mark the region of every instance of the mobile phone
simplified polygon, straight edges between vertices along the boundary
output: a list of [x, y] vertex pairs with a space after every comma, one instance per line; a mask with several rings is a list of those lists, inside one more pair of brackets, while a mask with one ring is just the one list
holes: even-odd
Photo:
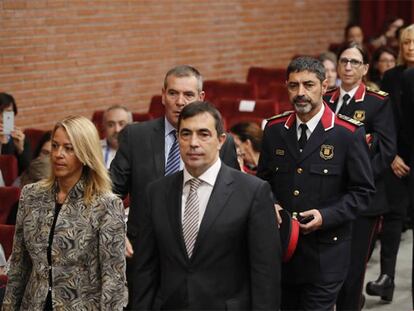
[[302, 224], [306, 224], [313, 220], [314, 218], [314, 216], [312, 215], [306, 216], [302, 216], [298, 215], [298, 221]]
[[3, 111], [3, 134], [6, 135], [10, 135], [14, 128], [14, 112], [12, 111]]

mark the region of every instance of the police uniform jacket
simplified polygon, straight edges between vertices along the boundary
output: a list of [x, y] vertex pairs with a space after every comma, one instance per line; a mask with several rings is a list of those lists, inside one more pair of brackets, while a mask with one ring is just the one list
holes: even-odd
[[326, 282], [342, 281], [346, 275], [350, 259], [351, 221], [356, 217], [358, 209], [363, 210], [367, 208], [374, 190], [373, 176], [369, 160], [368, 146], [365, 141], [365, 129], [354, 121], [346, 121], [339, 118], [325, 105], [324, 114], [309, 139], [303, 151], [299, 151], [297, 137], [295, 112], [288, 112], [269, 120], [264, 132], [261, 155], [258, 167], [258, 176], [269, 181], [276, 199], [283, 208], [292, 213], [315, 209], [319, 210], [323, 219], [322, 228], [306, 235], [300, 235], [297, 248], [291, 260], [283, 267], [282, 281], [295, 283], [321, 281]]
[[[390, 166], [396, 154], [396, 133], [392, 108], [388, 95], [384, 92], [371, 90], [361, 83], [355, 94], [346, 107], [344, 107], [345, 111], [341, 108], [340, 113], [363, 123], [366, 131], [368, 135], [367, 139], [370, 146], [370, 152], [371, 164], [375, 180], [376, 193], [370, 206], [362, 215], [371, 216], [380, 215], [388, 210], [388, 205], [385, 192], [384, 174]], [[325, 100], [333, 111], [335, 111], [340, 95], [340, 89], [338, 88], [324, 95]]]

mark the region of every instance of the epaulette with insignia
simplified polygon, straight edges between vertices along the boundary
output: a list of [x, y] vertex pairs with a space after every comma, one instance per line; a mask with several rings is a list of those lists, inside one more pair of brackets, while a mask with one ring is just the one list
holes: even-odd
[[368, 91], [375, 94], [379, 95], [383, 97], [385, 97], [389, 95], [387, 92], [381, 90], [377, 90], [367, 86], [366, 89]]
[[267, 119], [268, 122], [279, 118], [287, 116], [293, 113], [295, 111], [291, 110], [293, 111], [286, 111], [282, 113], [271, 117]]
[[336, 88], [331, 89], [327, 91], [326, 91], [325, 95], [330, 95], [338, 90], [339, 87], [334, 87]]
[[345, 121], [347, 121], [347, 122], [359, 127], [364, 125], [363, 123], [359, 121], [349, 117], [345, 115], [339, 114], [338, 113], [337, 117]]

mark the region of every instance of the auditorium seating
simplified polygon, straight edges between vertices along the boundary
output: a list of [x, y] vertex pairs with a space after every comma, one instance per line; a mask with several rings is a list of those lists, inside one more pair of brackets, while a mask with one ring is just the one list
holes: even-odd
[[14, 235], [15, 227], [14, 225], [10, 225], [0, 224], [0, 244], [1, 244], [3, 248], [5, 253], [6, 259], [7, 260], [11, 254], [12, 250]]
[[18, 163], [16, 157], [13, 155], [0, 155], [0, 170], [1, 172], [6, 186], [11, 186], [14, 181], [18, 176]]
[[239, 100], [244, 99], [255, 99], [256, 97], [255, 88], [253, 84], [244, 82], [227, 81], [215, 80], [205, 80], [203, 88], [205, 92], [205, 99], [215, 105], [218, 105], [218, 101], [222, 99], [235, 99]]
[[153, 95], [151, 99], [148, 112], [151, 116], [152, 118], [156, 118], [163, 117], [165, 113], [164, 105], [162, 103], [162, 96], [160, 95]]
[[289, 98], [285, 83], [275, 82], [270, 84], [269, 83], [267, 96], [276, 102], [276, 107], [277, 113], [281, 113], [293, 109], [291, 104]]
[[0, 187], [0, 224], [6, 224], [11, 211], [17, 204], [19, 200], [20, 194], [20, 188], [16, 187]]
[[274, 68], [254, 67], [250, 67], [248, 71], [247, 78], [247, 82], [252, 83], [255, 88], [255, 92], [258, 99], [268, 99], [268, 90], [269, 84], [276, 82], [283, 83], [286, 81], [286, 68]]
[[31, 128], [26, 128], [24, 131], [25, 136], [27, 137], [30, 142], [30, 144], [32, 152], [34, 152], [36, 149], [40, 140], [46, 132], [47, 131], [39, 129]]
[[105, 137], [103, 123], [103, 118], [104, 110], [97, 110], [93, 113], [91, 121], [93, 122], [98, 131], [101, 140], [102, 139]]
[[145, 121], [150, 120], [152, 119], [152, 115], [149, 113], [132, 113], [132, 117], [134, 122], [141, 122]]

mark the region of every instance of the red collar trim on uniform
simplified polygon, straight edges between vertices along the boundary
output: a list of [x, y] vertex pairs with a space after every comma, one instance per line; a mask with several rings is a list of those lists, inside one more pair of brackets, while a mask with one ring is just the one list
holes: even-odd
[[335, 115], [332, 110], [328, 107], [328, 105], [324, 102], [325, 109], [321, 119], [322, 126], [323, 126], [325, 131], [327, 131], [333, 128], [334, 127], [335, 119]]
[[331, 103], [333, 103], [339, 98], [340, 94], [340, 89], [338, 88], [334, 90], [332, 95], [329, 101]]
[[291, 113], [285, 123], [284, 127], [287, 129], [288, 129], [294, 124], [295, 120], [295, 118], [296, 114], [294, 113], [292, 113], [292, 115]]
[[364, 84], [362, 83], [361, 83], [358, 88], [354, 96], [355, 103], [356, 102], [360, 102], [364, 101], [365, 94], [366, 92], [366, 88]]

